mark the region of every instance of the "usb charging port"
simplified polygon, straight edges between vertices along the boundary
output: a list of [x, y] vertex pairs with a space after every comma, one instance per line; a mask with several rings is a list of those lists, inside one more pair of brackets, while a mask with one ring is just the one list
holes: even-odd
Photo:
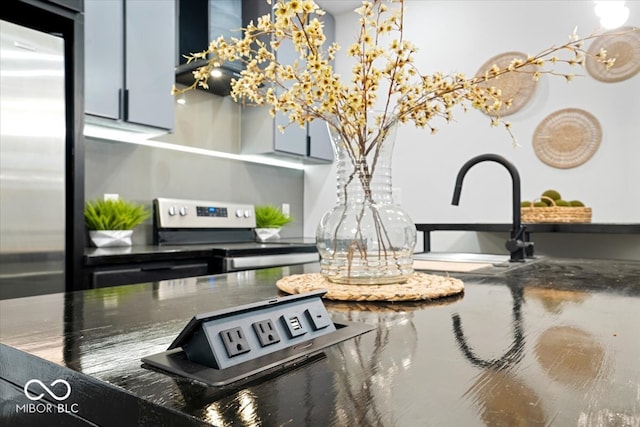
[[290, 314], [281, 316], [281, 320], [287, 331], [290, 337], [293, 338], [307, 333], [307, 328], [301, 320], [297, 313], [288, 313]]
[[291, 317], [289, 320], [291, 328], [295, 331], [302, 329], [302, 326], [298, 317]]

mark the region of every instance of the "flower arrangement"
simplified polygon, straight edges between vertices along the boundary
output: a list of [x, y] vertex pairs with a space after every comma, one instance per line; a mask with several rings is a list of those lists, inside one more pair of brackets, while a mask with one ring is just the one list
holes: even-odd
[[[431, 123], [437, 116], [452, 121], [452, 108], [457, 105], [479, 109], [490, 115], [492, 126], [502, 123], [508, 131], [511, 125], [496, 114], [503, 103], [509, 105], [511, 100], [502, 98], [500, 91], [486, 83], [508, 73], [529, 73], [535, 81], [543, 74], [560, 75], [570, 82], [575, 75], [570, 73], [559, 73], [546, 67], [550, 64], [563, 63], [580, 66], [584, 64], [586, 53], [582, 46], [586, 40], [594, 37], [579, 38], [574, 31], [568, 42], [545, 50], [524, 60], [515, 58], [506, 68], [493, 67], [481, 76], [467, 78], [463, 73], [422, 75], [413, 64], [413, 58], [418, 49], [410, 41], [403, 39], [403, 19], [405, 7], [403, 0], [366, 0], [355, 12], [361, 15], [357, 41], [348, 48], [348, 55], [355, 60], [349, 83], [334, 71], [331, 62], [340, 48], [336, 43], [326, 46], [321, 19], [325, 12], [312, 0], [276, 0], [273, 16], [266, 15], [244, 28], [244, 38], [227, 40], [222, 37], [212, 41], [207, 50], [186, 55], [188, 62], [205, 59], [207, 63], [193, 72], [195, 83], [184, 89], [173, 88], [174, 95], [201, 86], [206, 88], [209, 74], [223, 63], [240, 60], [246, 65], [239, 78], [233, 81], [231, 93], [233, 100], [271, 106], [271, 113], [282, 112], [288, 115], [290, 122], [302, 126], [314, 120], [322, 120], [354, 144], [352, 150], [355, 155], [374, 149], [368, 142], [375, 144], [376, 139], [367, 135], [372, 132], [380, 132], [396, 119], [402, 123], [411, 122], [420, 128], [428, 127], [434, 134], [438, 129]], [[275, 52], [285, 40], [291, 41], [300, 58], [292, 64], [279, 62]], [[375, 121], [376, 129], [367, 128], [368, 115], [373, 108], [380, 110]], [[614, 58], [606, 58], [606, 51], [601, 50], [596, 57], [608, 67], [613, 65]], [[557, 56], [563, 52], [570, 53], [568, 58]]]
[[[395, 283], [405, 281], [412, 272], [412, 254], [416, 228], [403, 211], [391, 209], [390, 160], [385, 160], [385, 142], [399, 123], [410, 123], [435, 133], [437, 118], [449, 123], [453, 117], [453, 107], [474, 108], [486, 112], [492, 126], [503, 125], [515, 143], [510, 123], [502, 120], [500, 108], [512, 102], [490, 83], [509, 73], [525, 73], [537, 80], [544, 74], [557, 75], [570, 81], [575, 75], [555, 71], [555, 64], [562, 63], [572, 66], [582, 66], [588, 53], [583, 49], [584, 41], [595, 36], [580, 38], [574, 33], [566, 43], [546, 49], [525, 59], [515, 58], [505, 67], [493, 66], [482, 75], [467, 78], [463, 73], [448, 75], [443, 73], [421, 74], [414, 64], [417, 47], [403, 37], [404, 2], [400, 0], [365, 0], [355, 12], [360, 16], [357, 38], [346, 53], [353, 61], [351, 79], [345, 79], [334, 71], [332, 63], [340, 47], [335, 43], [327, 45], [322, 22], [323, 11], [313, 0], [276, 0], [272, 7], [273, 13], [259, 18], [243, 29], [243, 38], [226, 40], [221, 37], [212, 41], [207, 49], [187, 56], [188, 61], [205, 60], [206, 64], [194, 71], [194, 84], [183, 89], [173, 88], [174, 95], [201, 86], [206, 88], [209, 74], [224, 62], [241, 60], [246, 65], [240, 77], [232, 82], [231, 94], [234, 100], [246, 104], [269, 106], [272, 116], [279, 112], [288, 116], [290, 124], [303, 126], [315, 120], [326, 121], [334, 147], [338, 169], [338, 205], [322, 219], [317, 236], [324, 275], [331, 280], [342, 283]], [[284, 43], [290, 43], [300, 57], [292, 63], [280, 63], [276, 54]], [[602, 49], [595, 58], [609, 67], [614, 63]], [[410, 223], [397, 231], [385, 220]], [[386, 194], [376, 195], [373, 188], [386, 188]], [[383, 280], [371, 279], [371, 275], [386, 276]], [[387, 176], [377, 183], [375, 177], [380, 175]], [[348, 206], [356, 204], [352, 212]]]

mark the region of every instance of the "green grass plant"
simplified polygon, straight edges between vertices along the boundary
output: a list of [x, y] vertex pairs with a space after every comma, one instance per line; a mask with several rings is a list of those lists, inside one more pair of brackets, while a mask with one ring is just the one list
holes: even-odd
[[255, 207], [256, 228], [279, 228], [283, 226], [292, 221], [292, 218], [283, 214], [278, 208], [272, 205], [264, 205]]
[[143, 205], [120, 199], [116, 200], [98, 200], [86, 202], [84, 209], [85, 225], [90, 230], [131, 230], [151, 216], [151, 212]]

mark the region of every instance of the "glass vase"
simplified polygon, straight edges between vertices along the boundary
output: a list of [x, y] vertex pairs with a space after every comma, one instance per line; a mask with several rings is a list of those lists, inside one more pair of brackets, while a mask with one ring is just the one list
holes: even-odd
[[316, 240], [321, 259], [321, 274], [332, 283], [356, 285], [374, 285], [404, 283], [413, 272], [413, 252], [416, 240], [416, 228], [411, 218], [400, 206], [394, 203], [392, 191], [391, 161], [398, 121], [394, 120], [387, 127], [367, 133], [366, 141], [351, 141], [330, 125], [329, 130], [335, 154], [337, 169], [337, 204], [322, 217], [316, 232]]

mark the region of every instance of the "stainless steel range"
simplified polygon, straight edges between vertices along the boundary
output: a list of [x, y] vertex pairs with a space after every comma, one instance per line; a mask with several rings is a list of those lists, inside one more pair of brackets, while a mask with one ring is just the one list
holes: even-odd
[[154, 202], [154, 245], [205, 245], [212, 250], [211, 274], [269, 267], [315, 262], [320, 259], [313, 239], [283, 239], [270, 242], [256, 242], [254, 230], [256, 226], [254, 205], [223, 202], [179, 199], [157, 198]]

